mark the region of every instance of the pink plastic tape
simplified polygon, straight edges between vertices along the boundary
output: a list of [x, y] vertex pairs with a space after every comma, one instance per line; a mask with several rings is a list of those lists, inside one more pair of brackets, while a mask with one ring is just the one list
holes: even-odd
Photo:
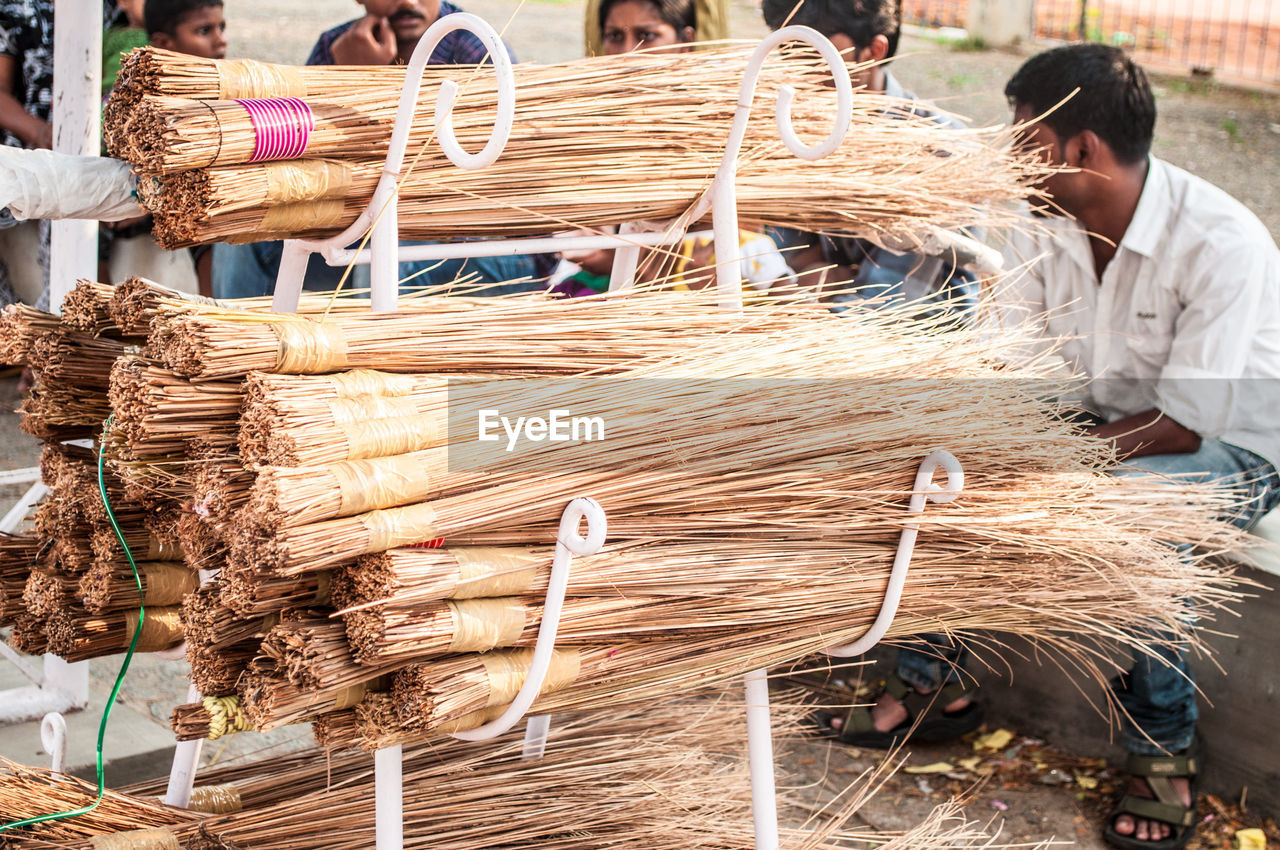
[[308, 145], [310, 134], [315, 129], [315, 117], [307, 104], [294, 96], [262, 99], [240, 99], [236, 100], [249, 114], [255, 137], [255, 147], [249, 162], [297, 158], [302, 155]]

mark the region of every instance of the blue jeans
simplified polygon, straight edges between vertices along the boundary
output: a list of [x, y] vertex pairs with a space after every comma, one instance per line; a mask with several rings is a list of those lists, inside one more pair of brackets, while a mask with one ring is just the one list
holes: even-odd
[[[401, 262], [399, 268], [401, 294], [433, 286], [447, 284], [463, 276], [476, 281], [479, 288], [467, 288], [470, 294], [499, 295], [543, 289], [546, 285], [533, 255], [516, 255], [462, 260], [424, 261]], [[282, 255], [283, 242], [271, 241], [240, 245], [218, 244], [214, 246], [212, 284], [214, 298], [260, 297], [272, 294]], [[313, 254], [309, 261], [303, 284], [305, 290], [330, 291], [336, 288], [345, 268], [328, 266], [318, 254]], [[368, 288], [368, 266], [356, 266], [343, 288], [347, 290]], [[406, 241], [404, 245], [425, 244]]]
[[[1154, 646], [1155, 657], [1135, 653], [1131, 670], [1111, 680], [1112, 692], [1129, 716], [1122, 721], [1122, 741], [1128, 751], [1139, 754], [1154, 755], [1185, 750], [1192, 741], [1198, 716], [1194, 682], [1183, 647], [1168, 645]], [[1184, 480], [1198, 482], [1221, 481], [1224, 486], [1247, 495], [1249, 503], [1228, 519], [1243, 530], [1251, 528], [1280, 501], [1280, 472], [1263, 458], [1242, 448], [1216, 440], [1203, 440], [1198, 452], [1144, 457], [1122, 463], [1114, 474], [1123, 475], [1159, 474], [1185, 476]], [[928, 650], [903, 649], [899, 654], [897, 673], [905, 682], [930, 691], [958, 679], [965, 660], [965, 651], [941, 635], [922, 635]], [[1154, 631], [1145, 637], [1154, 642], [1166, 636]]]

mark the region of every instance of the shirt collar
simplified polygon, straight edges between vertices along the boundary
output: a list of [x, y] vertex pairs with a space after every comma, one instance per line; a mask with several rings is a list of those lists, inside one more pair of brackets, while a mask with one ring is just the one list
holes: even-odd
[[1167, 191], [1169, 180], [1164, 162], [1149, 156], [1147, 174], [1137, 207], [1121, 242], [1122, 247], [1148, 258], [1154, 257], [1167, 230], [1168, 220], [1172, 210]]
[[906, 100], [913, 100], [914, 98], [900, 83], [892, 73], [886, 67], [883, 72], [884, 76], [884, 94], [890, 97]]

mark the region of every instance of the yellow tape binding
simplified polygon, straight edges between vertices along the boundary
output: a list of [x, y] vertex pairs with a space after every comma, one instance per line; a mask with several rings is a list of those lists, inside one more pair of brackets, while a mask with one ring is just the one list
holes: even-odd
[[360, 424], [368, 420], [394, 418], [408, 418], [422, 415], [423, 411], [415, 399], [403, 397], [356, 396], [338, 398], [329, 402], [328, 407], [334, 423], [340, 427]]
[[182, 549], [178, 541], [162, 541], [151, 533], [148, 540], [148, 547], [143, 560], [152, 561], [181, 561], [183, 557]]
[[500, 717], [507, 706], [501, 705], [473, 711], [443, 722], [432, 730], [442, 734], [447, 734], [474, 729]]
[[[180, 606], [147, 608], [141, 634], [136, 648], [137, 652], [152, 652], [171, 648], [181, 643], [184, 637], [180, 619]], [[137, 627], [137, 610], [131, 610], [124, 613], [126, 630], [124, 642], [121, 648], [127, 647], [132, 640]]]
[[442, 411], [439, 415], [384, 418], [338, 426], [347, 444], [347, 460], [388, 457], [417, 452], [440, 445], [441, 424], [446, 414]]
[[339, 326], [333, 323], [320, 323], [308, 321], [291, 321], [272, 324], [271, 328], [278, 340], [276, 371], [287, 374], [309, 374], [340, 370], [347, 366], [347, 341]]
[[249, 59], [223, 60], [218, 62], [219, 100], [250, 99], [281, 97], [306, 97], [308, 93], [306, 85], [300, 72], [295, 67], [269, 64]]
[[457, 583], [451, 595], [452, 599], [461, 599], [518, 595], [532, 589], [537, 578], [539, 564], [544, 563], [546, 559], [533, 550], [505, 547], [465, 547], [447, 550], [457, 563]]
[[337, 227], [343, 220], [346, 207], [342, 199], [330, 200], [310, 201], [266, 207], [258, 226], [259, 233], [272, 233], [287, 234], [305, 231], [329, 229]]
[[[367, 369], [358, 369], [334, 375], [328, 376], [324, 379], [332, 385], [338, 397], [375, 396], [401, 396], [413, 394], [419, 385], [419, 379], [412, 376], [390, 374]], [[445, 384], [445, 379], [440, 380]]]
[[405, 507], [374, 511], [361, 515], [360, 520], [369, 535], [368, 542], [362, 554], [385, 551], [403, 545], [433, 540], [441, 536], [436, 526], [436, 513], [428, 502]]
[[337, 481], [340, 495], [340, 511], [342, 515], [352, 515], [378, 509], [422, 502], [430, 497], [433, 483], [447, 470], [447, 449], [424, 451], [366, 460], [346, 461], [329, 465], [328, 469]]
[[102, 835], [98, 835], [90, 837], [90, 846], [96, 850], [181, 850], [181, 845], [176, 835], [167, 828], [160, 827], [125, 831]]
[[380, 677], [370, 682], [357, 683], [342, 690], [336, 694], [331, 710], [342, 710], [351, 708], [358, 704], [367, 693], [381, 689], [377, 687], [383, 683], [384, 679]]
[[201, 703], [210, 717], [210, 732], [205, 736], [209, 740], [215, 740], [227, 734], [252, 730], [253, 726], [242, 706], [238, 695], [208, 696], [203, 698]]
[[240, 812], [243, 808], [240, 793], [233, 784], [223, 784], [197, 787], [192, 789], [190, 801], [187, 808], [192, 811], [214, 814], [222, 814]]
[[452, 618], [453, 636], [448, 648], [448, 652], [482, 652], [493, 648], [512, 645], [520, 638], [525, 626], [525, 609], [519, 598], [515, 597], [466, 599], [446, 602]]
[[331, 577], [331, 573], [327, 571], [315, 573], [317, 585], [317, 590], [313, 600], [313, 604], [323, 604], [328, 603], [330, 599]]
[[267, 186], [263, 204], [285, 204], [329, 199], [343, 197], [351, 182], [351, 168], [344, 162], [331, 160], [311, 159], [265, 163], [263, 168]]
[[[506, 705], [514, 699], [523, 685], [533, 657], [533, 649], [521, 649], [516, 651], [486, 653], [480, 656], [485, 669], [489, 690], [487, 706]], [[569, 686], [578, 678], [581, 668], [580, 658], [577, 649], [554, 649], [546, 676], [539, 691], [540, 696]]]
[[146, 605], [179, 605], [186, 594], [193, 592], [199, 587], [199, 574], [179, 562], [158, 562], [138, 564], [143, 577], [144, 601]]

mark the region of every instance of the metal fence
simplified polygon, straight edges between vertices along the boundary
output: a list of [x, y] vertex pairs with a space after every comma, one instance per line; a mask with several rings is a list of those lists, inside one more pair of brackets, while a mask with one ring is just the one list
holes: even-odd
[[[1055, 0], [1035, 0], [1036, 37], [1066, 41], [1086, 40], [1116, 45], [1131, 51], [1137, 60], [1149, 66], [1211, 74], [1215, 77], [1280, 85], [1280, 0]], [[903, 0], [903, 21], [927, 27], [965, 27], [968, 0]]]

